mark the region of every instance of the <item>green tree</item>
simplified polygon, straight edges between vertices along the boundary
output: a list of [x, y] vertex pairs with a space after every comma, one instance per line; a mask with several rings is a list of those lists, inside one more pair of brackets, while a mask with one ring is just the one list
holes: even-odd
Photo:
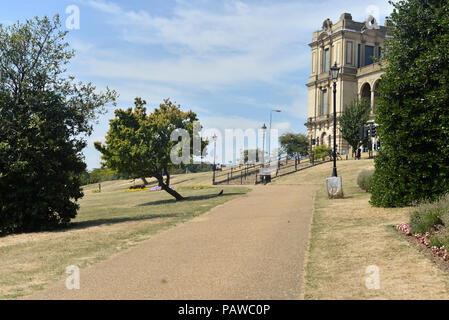
[[24, 23], [19, 22], [7, 27], [0, 26], [0, 206], [0, 235], [8, 233], [49, 229], [68, 224], [76, 215], [78, 207], [76, 201], [83, 196], [81, 185], [85, 168], [84, 159], [81, 151], [86, 145], [85, 137], [92, 133], [92, 126], [91, 122], [107, 103], [115, 100], [116, 94], [108, 89], [105, 93], [95, 94], [95, 88], [90, 84], [75, 83], [74, 77], [65, 75], [65, 67], [74, 55], [65, 39], [67, 32], [61, 30], [60, 19], [56, 15], [52, 20], [47, 17], [28, 20]]
[[324, 145], [321, 145], [314, 148], [314, 159], [316, 160], [320, 160], [325, 158], [326, 157], [330, 157], [332, 154], [332, 150], [331, 148]]
[[309, 143], [306, 135], [303, 134], [287, 133], [278, 138], [280, 143], [282, 151], [286, 153], [290, 157], [298, 158], [303, 155], [304, 156], [308, 154]]
[[[163, 103], [151, 113], [147, 114], [144, 100], [136, 97], [134, 109], [130, 108], [126, 110], [116, 110], [114, 119], [110, 121], [110, 128], [107, 135], [105, 145], [95, 141], [95, 148], [102, 153], [103, 165], [119, 172], [141, 178], [146, 184], [146, 177], [155, 177], [163, 189], [178, 200], [185, 200], [178, 192], [170, 188], [170, 169], [177, 166], [171, 162], [171, 153], [178, 143], [171, 140], [171, 134], [176, 130], [184, 129], [188, 132], [190, 139], [188, 148], [191, 162], [194, 151], [192, 141], [194, 137], [194, 123], [198, 120], [196, 115], [193, 111], [183, 112], [179, 107], [166, 98]], [[201, 141], [201, 152], [207, 145], [208, 141]]]
[[352, 101], [344, 107], [343, 115], [339, 119], [339, 124], [343, 139], [347, 141], [352, 148], [353, 152], [357, 150], [360, 144], [360, 128], [368, 123], [370, 112], [370, 105], [366, 99], [358, 100], [357, 99]]
[[392, 39], [387, 41], [384, 56], [387, 62], [384, 75], [380, 83], [376, 121], [379, 125], [378, 131], [382, 142], [382, 150], [375, 162], [376, 169], [373, 182], [371, 203], [376, 206], [390, 207], [407, 206], [416, 201], [432, 200], [449, 191], [449, 17], [449, 0], [410, 0], [393, 3], [394, 10], [390, 17], [393, 23], [391, 31]]

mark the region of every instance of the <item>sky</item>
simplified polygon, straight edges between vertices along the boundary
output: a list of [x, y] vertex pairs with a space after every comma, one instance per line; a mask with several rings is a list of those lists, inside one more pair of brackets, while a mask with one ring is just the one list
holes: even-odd
[[[226, 129], [258, 129], [264, 124], [269, 125], [271, 110], [280, 109], [282, 113], [273, 113], [273, 128], [278, 129], [280, 134], [287, 132], [306, 133], [307, 101], [307, 84], [311, 68], [311, 54], [309, 45], [314, 31], [321, 29], [323, 21], [328, 17], [336, 23], [343, 12], [351, 13], [355, 21], [364, 21], [371, 13], [382, 25], [392, 9], [387, 0], [358, 1], [354, 0], [325, 0], [318, 2], [298, 0], [207, 0], [36, 0], [0, 1], [0, 23], [6, 25], [32, 17], [59, 14], [64, 28], [69, 28], [68, 41], [77, 54], [69, 66], [69, 73], [84, 82], [92, 82], [100, 90], [110, 87], [119, 93], [117, 108], [125, 109], [133, 106], [134, 97], [141, 97], [147, 101], [149, 110], [158, 106], [167, 97], [181, 105], [183, 110], [193, 110], [209, 134], [215, 130], [224, 134]], [[114, 107], [108, 106], [108, 113], [100, 118], [84, 152], [88, 169], [100, 168], [101, 154], [93, 148], [93, 141], [103, 141], [109, 126], [109, 120], [114, 117]], [[239, 152], [234, 150], [233, 161]], [[223, 145], [223, 154], [228, 153]]]

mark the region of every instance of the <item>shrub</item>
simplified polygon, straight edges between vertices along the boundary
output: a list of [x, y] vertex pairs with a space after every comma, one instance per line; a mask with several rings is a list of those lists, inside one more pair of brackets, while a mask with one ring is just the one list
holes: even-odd
[[393, 26], [390, 30], [391, 37], [385, 44], [383, 56], [386, 60], [384, 67], [385, 72], [379, 86], [376, 113], [376, 122], [379, 126], [378, 133], [382, 141], [382, 151], [377, 159], [371, 203], [380, 207], [398, 207], [407, 206], [417, 201], [435, 200], [449, 192], [449, 146], [448, 142], [449, 100], [448, 80], [449, 68], [449, 24], [449, 7], [447, 1], [431, 1], [409, 0], [407, 1], [395, 1], [393, 5], [394, 9], [390, 16]]
[[0, 59], [2, 66], [0, 81], [0, 237], [12, 233], [50, 230], [68, 225], [71, 219], [75, 218], [79, 207], [77, 201], [83, 197], [81, 186], [82, 179], [86, 179], [84, 158], [82, 151], [87, 145], [87, 138], [93, 133], [93, 122], [106, 104], [116, 99], [116, 93], [108, 89], [103, 93], [97, 91], [93, 85], [77, 82], [65, 72], [74, 54], [66, 41], [67, 32], [63, 30], [57, 14], [52, 20], [47, 17], [28, 19], [23, 23], [17, 23], [0, 27]]
[[371, 189], [374, 172], [374, 170], [363, 170], [359, 175], [357, 179], [357, 183], [359, 187], [363, 190], [367, 192], [370, 192]]
[[315, 160], [319, 160], [323, 159], [323, 160], [327, 157], [331, 156], [332, 150], [331, 148], [324, 145], [321, 145], [313, 149], [314, 153], [314, 158]]
[[448, 195], [435, 202], [429, 203], [424, 203], [420, 205], [411, 213], [410, 221], [411, 233], [419, 233], [423, 234], [427, 232], [433, 232], [437, 231], [437, 237], [441, 240], [447, 241], [449, 238], [448, 234], [449, 222], [449, 195]]

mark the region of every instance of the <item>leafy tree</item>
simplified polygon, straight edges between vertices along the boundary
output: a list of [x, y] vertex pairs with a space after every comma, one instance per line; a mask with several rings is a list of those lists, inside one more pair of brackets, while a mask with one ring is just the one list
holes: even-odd
[[0, 26], [0, 213], [0, 235], [8, 233], [49, 229], [68, 224], [70, 220], [76, 216], [78, 205], [76, 201], [83, 196], [80, 186], [85, 167], [81, 151], [86, 145], [85, 137], [92, 133], [92, 126], [91, 122], [107, 103], [115, 100], [116, 94], [108, 89], [105, 93], [95, 94], [95, 88], [90, 84], [75, 83], [74, 77], [65, 75], [67, 65], [74, 54], [65, 41], [66, 31], [60, 31], [61, 25], [57, 15], [52, 20], [47, 17], [28, 20], [24, 23], [19, 22], [7, 27]]
[[307, 136], [303, 134], [286, 133], [279, 138], [280, 143], [282, 151], [286, 153], [290, 157], [298, 158], [302, 155], [307, 155], [308, 153], [309, 144]]
[[332, 150], [331, 148], [324, 145], [321, 145], [314, 148], [314, 159], [317, 160], [324, 159], [324, 158], [332, 155]]
[[392, 3], [394, 10], [390, 17], [393, 23], [391, 31], [392, 39], [387, 42], [384, 57], [387, 61], [385, 73], [380, 83], [376, 121], [379, 125], [378, 131], [382, 141], [382, 149], [375, 163], [376, 169], [373, 182], [371, 203], [376, 206], [391, 207], [404, 206], [427, 199], [432, 200], [449, 191], [449, 29], [449, 0], [410, 0]]
[[[192, 141], [194, 136], [194, 123], [198, 120], [196, 115], [193, 111], [184, 112], [177, 106], [167, 99], [151, 113], [147, 114], [145, 101], [140, 98], [135, 98], [135, 109], [130, 108], [126, 110], [115, 110], [115, 119], [110, 121], [110, 128], [107, 135], [105, 145], [95, 141], [95, 148], [102, 153], [103, 165], [120, 172], [139, 177], [147, 184], [146, 177], [155, 177], [163, 189], [178, 200], [185, 200], [180, 194], [170, 187], [170, 169], [176, 166], [171, 161], [171, 153], [177, 142], [171, 140], [171, 135], [174, 130], [185, 129], [189, 134]], [[188, 148], [190, 152], [190, 161], [193, 154], [193, 145], [189, 144]], [[207, 146], [207, 140], [201, 143], [201, 151]]]
[[123, 179], [129, 179], [133, 177], [125, 174], [119, 173], [116, 171], [109, 168], [95, 168], [90, 172], [89, 177], [89, 183], [91, 184], [105, 181], [109, 181]]
[[82, 173], [80, 177], [80, 184], [83, 186], [90, 184], [90, 175], [86, 168]]
[[[343, 139], [347, 141], [352, 148], [353, 152], [356, 152], [360, 144], [360, 128], [368, 122], [370, 114], [370, 106], [366, 98], [361, 100], [354, 100], [344, 107], [344, 110], [342, 115], [339, 119], [340, 130], [342, 134]], [[367, 144], [367, 141], [363, 142]]]

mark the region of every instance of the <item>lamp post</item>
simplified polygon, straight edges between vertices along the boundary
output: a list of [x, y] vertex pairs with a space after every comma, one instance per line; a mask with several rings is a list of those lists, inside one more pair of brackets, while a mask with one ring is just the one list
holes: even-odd
[[272, 113], [275, 112], [280, 113], [283, 111], [279, 110], [271, 110], [270, 113], [270, 117], [269, 134], [268, 149], [268, 153], [270, 157], [270, 163], [271, 161], [271, 138], [272, 122]]
[[264, 169], [265, 163], [265, 136], [267, 128], [265, 124], [262, 126], [263, 136], [263, 145], [262, 162], [262, 166]]
[[332, 177], [338, 177], [337, 172], [336, 160], [337, 156], [337, 147], [336, 143], [337, 127], [337, 123], [336, 102], [337, 82], [339, 74], [340, 68], [338, 67], [336, 61], [334, 66], [330, 68], [331, 78], [333, 82], [333, 113], [334, 111], [333, 120], [333, 136], [334, 140], [333, 145], [334, 145], [333, 150], [333, 170]]
[[212, 137], [214, 142], [214, 154], [213, 171], [213, 185], [215, 185], [216, 166], [216, 146], [217, 136], [214, 132], [214, 136]]

